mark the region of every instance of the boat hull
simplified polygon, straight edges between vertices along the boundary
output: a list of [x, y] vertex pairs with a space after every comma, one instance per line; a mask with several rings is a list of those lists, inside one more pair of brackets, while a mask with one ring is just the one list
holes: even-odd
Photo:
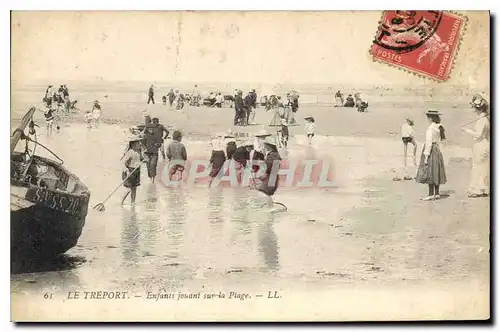
[[23, 207], [16, 210], [11, 209], [11, 255], [13, 259], [20, 259], [46, 257], [53, 257], [63, 253], [76, 245], [81, 234], [85, 223], [85, 217], [81, 217], [65, 212], [51, 209], [40, 204], [36, 204], [29, 207]]

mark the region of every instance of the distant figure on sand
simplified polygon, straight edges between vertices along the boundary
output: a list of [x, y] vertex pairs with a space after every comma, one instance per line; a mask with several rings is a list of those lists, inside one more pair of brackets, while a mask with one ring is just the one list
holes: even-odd
[[174, 93], [173, 89], [170, 89], [170, 90], [167, 95], [169, 103], [169, 107], [171, 108], [173, 107], [173, 103], [176, 97], [175, 93]]
[[468, 197], [471, 198], [485, 197], [489, 196], [489, 191], [490, 183], [489, 179], [490, 163], [490, 122], [488, 118], [489, 104], [483, 97], [477, 95], [473, 97], [472, 106], [475, 111], [478, 118], [476, 123], [474, 129], [462, 128], [462, 131], [471, 135], [473, 139], [472, 158], [472, 166], [468, 191]]
[[124, 187], [131, 189], [123, 196], [122, 202], [122, 206], [124, 203], [126, 198], [130, 193], [131, 197], [131, 204], [134, 205], [135, 204], [137, 187], [140, 186], [140, 181], [141, 175], [140, 168], [145, 158], [142, 150], [142, 146], [141, 141], [144, 139], [140, 136], [136, 135], [131, 135], [128, 139], [128, 148], [123, 158], [125, 168], [122, 172], [122, 180], [124, 180]]
[[92, 112], [90, 110], [86, 110], [85, 113], [84, 117], [84, 121], [85, 121], [89, 130], [92, 128], [93, 116]]
[[151, 85], [148, 92], [148, 99], [147, 103], [148, 105], [151, 101], [154, 105], [155, 104], [154, 97], [154, 87], [155, 86]]
[[98, 128], [100, 122], [101, 114], [101, 107], [97, 99], [96, 101], [95, 99], [94, 104], [92, 109], [93, 121], [93, 127]]
[[343, 105], [343, 96], [340, 91], [341, 90], [338, 90], [335, 95], [335, 100], [336, 102], [335, 107], [342, 107]]
[[242, 96], [242, 91], [238, 90], [236, 95], [235, 96], [234, 106], [235, 110], [235, 115], [234, 120], [233, 122], [235, 126], [238, 125], [243, 125], [245, 121], [245, 119], [244, 121], [246, 115], [244, 103]]
[[420, 163], [415, 180], [419, 183], [427, 184], [429, 191], [427, 196], [421, 199], [425, 201], [440, 199], [439, 189], [441, 184], [445, 184], [447, 180], [446, 176], [443, 156], [440, 147], [441, 142], [446, 139], [444, 127], [441, 124], [440, 113], [434, 110], [430, 110], [425, 113], [430, 124], [429, 125], [426, 131], [425, 142], [422, 153]]
[[172, 141], [168, 147], [166, 154], [170, 164], [169, 167], [169, 181], [171, 181], [174, 174], [178, 171], [181, 173], [179, 181], [182, 180], [182, 176], [184, 169], [185, 163], [187, 160], [187, 152], [185, 147], [183, 143], [181, 143], [182, 137], [181, 132], [176, 130], [172, 135]]
[[414, 124], [413, 120], [409, 118], [407, 118], [405, 122], [401, 127], [401, 136], [404, 147], [404, 165], [406, 168], [407, 164], [407, 153], [408, 143], [411, 143], [413, 146], [413, 162], [415, 166], [417, 165], [416, 160], [417, 143], [416, 142], [414, 137], [415, 135], [414, 127], [413, 129]]
[[311, 145], [312, 143], [313, 138], [315, 134], [316, 128], [315, 119], [311, 116], [307, 116], [309, 117], [303, 118], [306, 120], [305, 129], [306, 134], [308, 139], [308, 144]]

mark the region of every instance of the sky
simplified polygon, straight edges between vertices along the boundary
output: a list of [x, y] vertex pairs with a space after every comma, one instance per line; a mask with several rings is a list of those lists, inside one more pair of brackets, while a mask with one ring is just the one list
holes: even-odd
[[[48, 79], [63, 80], [147, 81], [167, 81], [258, 82], [266, 84], [283, 83], [403, 84], [437, 84], [383, 64], [373, 62], [368, 52], [382, 12], [376, 11], [283, 12], [160, 12], [156, 11], [116, 12], [56, 12], [12, 12], [12, 79], [19, 82], [29, 82]], [[452, 75], [447, 85], [489, 85], [489, 18], [487, 12], [464, 12], [469, 19]]]

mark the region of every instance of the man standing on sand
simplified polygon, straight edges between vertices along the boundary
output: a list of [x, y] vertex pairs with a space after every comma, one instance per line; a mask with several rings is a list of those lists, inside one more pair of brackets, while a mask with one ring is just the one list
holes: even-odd
[[239, 89], [235, 97], [235, 101], [234, 104], [235, 110], [234, 125], [242, 125], [244, 120], [243, 119], [245, 115], [245, 109], [243, 100], [242, 95], [242, 91], [240, 90]]
[[245, 97], [243, 101], [244, 103], [245, 112], [244, 115], [244, 121], [245, 125], [249, 125], [250, 115], [252, 111], [252, 107], [253, 101], [252, 92], [250, 91]]
[[151, 100], [153, 104], [155, 104], [154, 97], [154, 87], [152, 84], [149, 89], [148, 98], [147, 104], [149, 104]]

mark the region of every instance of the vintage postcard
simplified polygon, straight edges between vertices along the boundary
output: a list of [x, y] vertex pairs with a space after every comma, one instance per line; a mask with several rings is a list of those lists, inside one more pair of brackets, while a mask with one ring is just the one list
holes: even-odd
[[366, 321], [482, 320], [490, 318], [490, 13], [486, 11], [235, 11], [13, 11], [11, 17], [11, 121], [10, 158], [11, 320], [18, 322], [50, 321], [147, 322]]

